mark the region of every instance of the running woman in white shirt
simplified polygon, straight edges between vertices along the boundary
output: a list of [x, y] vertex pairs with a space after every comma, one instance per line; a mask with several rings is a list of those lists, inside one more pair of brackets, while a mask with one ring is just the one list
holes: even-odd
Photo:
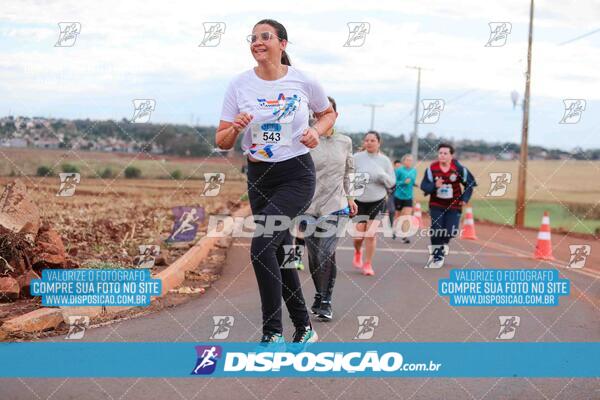
[[[258, 22], [249, 36], [250, 50], [258, 66], [237, 75], [228, 86], [223, 105], [220, 123], [216, 133], [216, 145], [224, 150], [232, 148], [239, 134], [243, 133], [242, 148], [248, 157], [248, 196], [257, 225], [266, 226], [265, 218], [286, 216], [291, 220], [304, 213], [313, 198], [316, 180], [314, 163], [308, 150], [319, 145], [319, 136], [329, 131], [335, 122], [336, 116], [322, 87], [317, 81], [291, 65], [286, 49], [288, 38], [285, 27], [277, 21], [266, 19]], [[274, 231], [272, 237], [262, 235], [253, 237], [251, 247], [251, 257], [258, 284], [262, 306], [263, 334], [261, 342], [283, 342], [282, 313], [282, 296], [295, 327], [293, 342], [308, 342], [317, 340], [317, 336], [311, 325], [301, 289], [301, 285], [296, 269], [281, 268], [285, 258], [284, 246], [292, 243], [290, 232], [287, 225], [285, 230]], [[313, 111], [317, 121], [309, 128], [309, 110]]]

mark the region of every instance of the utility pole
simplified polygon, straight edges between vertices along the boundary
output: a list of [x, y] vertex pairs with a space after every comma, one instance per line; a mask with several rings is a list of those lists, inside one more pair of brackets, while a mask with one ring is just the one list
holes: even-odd
[[414, 69], [418, 71], [416, 98], [414, 113], [415, 113], [414, 122], [414, 128], [413, 133], [411, 137], [411, 152], [414, 162], [418, 161], [418, 126], [420, 98], [420, 89], [421, 71], [425, 68], [418, 66], [407, 66], [407, 68]]
[[371, 109], [371, 117], [370, 130], [374, 130], [374, 124], [375, 112], [375, 108], [379, 107], [383, 107], [383, 105], [369, 104], [364, 104], [364, 106], [372, 108]]
[[530, 7], [529, 35], [528, 42], [527, 67], [525, 91], [523, 105], [523, 112], [522, 135], [520, 151], [520, 160], [518, 172], [518, 182], [515, 217], [515, 227], [523, 227], [525, 219], [525, 203], [526, 179], [528, 156], [528, 129], [529, 115], [530, 93], [531, 68], [532, 48], [533, 14], [534, 16], [534, 0], [531, 0]]

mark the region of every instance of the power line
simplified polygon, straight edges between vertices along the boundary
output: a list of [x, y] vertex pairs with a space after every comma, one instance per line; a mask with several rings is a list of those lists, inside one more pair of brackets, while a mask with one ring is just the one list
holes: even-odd
[[[460, 94], [449, 100], [444, 104], [447, 104], [452, 103], [474, 92], [479, 91], [479, 89], [470, 89]], [[399, 119], [397, 123], [399, 124], [405, 121], [408, 117], [412, 116], [415, 110], [414, 106], [412, 109], [401, 118]]]
[[446, 102], [446, 104], [448, 104], [454, 102], [471, 93], [480, 90], [478, 89], [470, 89], [466, 91], [453, 98]]
[[589, 36], [598, 32], [600, 32], [600, 28], [598, 28], [596, 29], [591, 31], [576, 37], [568, 40], [557, 45], [560, 46], [579, 40], [585, 37]]

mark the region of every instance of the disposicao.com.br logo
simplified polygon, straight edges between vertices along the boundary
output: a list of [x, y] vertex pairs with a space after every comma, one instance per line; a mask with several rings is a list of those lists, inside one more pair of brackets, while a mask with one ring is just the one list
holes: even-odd
[[[274, 372], [282, 376], [313, 376], [334, 374], [338, 376], [347, 374], [369, 376], [371, 375], [409, 372], [435, 373], [439, 371], [442, 364], [431, 360], [424, 362], [413, 363], [405, 362], [403, 355], [399, 352], [378, 350], [346, 351], [318, 351], [314, 348], [310, 350], [294, 347], [294, 344], [288, 344], [289, 349], [283, 350], [276, 350], [270, 346], [252, 345], [256, 348], [246, 351], [228, 351], [225, 346], [219, 346], [219, 365], [211, 359], [207, 352], [212, 352], [210, 346], [197, 346], [198, 360], [193, 375], [203, 375], [212, 374], [224, 376], [272, 376]], [[200, 372], [206, 364], [205, 360], [209, 360], [210, 369]]]

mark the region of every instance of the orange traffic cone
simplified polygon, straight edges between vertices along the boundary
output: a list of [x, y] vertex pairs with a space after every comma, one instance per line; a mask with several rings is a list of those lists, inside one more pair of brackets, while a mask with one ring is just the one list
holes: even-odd
[[423, 227], [421, 206], [419, 202], [416, 202], [413, 213], [414, 221], [414, 222], [417, 226], [417, 228], [419, 228]]
[[474, 223], [472, 207], [467, 207], [465, 212], [465, 216], [463, 220], [463, 226], [461, 232], [460, 238], [470, 240], [477, 240]]
[[545, 210], [542, 220], [541, 226], [538, 234], [537, 241], [534, 254], [534, 259], [549, 260], [554, 260], [552, 253], [551, 237], [550, 224], [549, 213]]

